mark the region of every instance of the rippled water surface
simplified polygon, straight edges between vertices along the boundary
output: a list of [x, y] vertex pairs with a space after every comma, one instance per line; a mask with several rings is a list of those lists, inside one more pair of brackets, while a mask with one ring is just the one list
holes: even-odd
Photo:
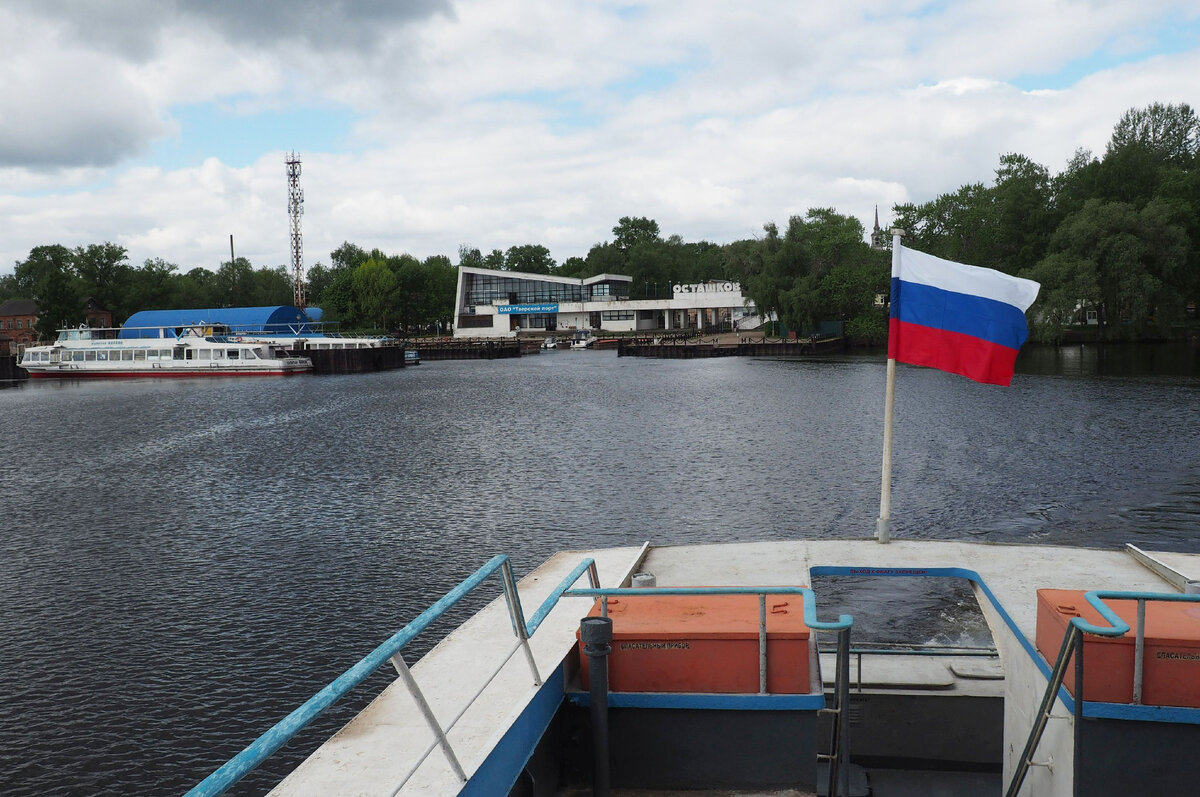
[[[870, 535], [877, 514], [884, 365], [877, 356], [801, 361], [734, 359], [683, 362], [616, 358], [613, 352], [552, 352], [511, 361], [426, 363], [418, 368], [362, 376], [184, 382], [29, 383], [0, 391], [0, 434], [6, 459], [0, 489], [0, 794], [180, 794], [397, 629], [495, 553], [511, 554], [519, 576], [557, 550], [615, 545]], [[1200, 552], [1200, 461], [1197, 457], [1199, 389], [1193, 349], [1162, 363], [1105, 364], [1086, 348], [1035, 351], [1007, 390], [928, 370], [901, 367], [897, 392], [893, 511], [896, 536], [1114, 546], [1125, 543]], [[370, 696], [337, 708], [238, 793], [260, 792]]]

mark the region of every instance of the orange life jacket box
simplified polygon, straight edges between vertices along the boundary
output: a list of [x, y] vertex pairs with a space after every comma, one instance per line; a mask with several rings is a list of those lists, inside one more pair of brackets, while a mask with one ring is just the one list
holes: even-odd
[[[1146, 601], [1145, 618], [1142, 705], [1200, 707], [1200, 603]], [[1130, 631], [1118, 638], [1084, 635], [1084, 701], [1131, 704], [1133, 699], [1134, 656], [1137, 622], [1137, 601], [1105, 599], [1105, 603], [1130, 626]], [[1086, 600], [1082, 590], [1038, 589], [1036, 646], [1051, 665], [1055, 662], [1070, 620], [1076, 616], [1099, 626], [1109, 626]], [[1063, 685], [1074, 695], [1074, 662], [1072, 656]]]
[[[759, 656], [759, 598], [755, 595], [649, 595], [609, 599], [609, 616], [613, 621], [613, 639], [609, 662], [609, 689], [613, 692], [716, 693], [758, 693], [760, 677]], [[767, 692], [778, 694], [810, 694], [810, 629], [804, 624], [802, 595], [768, 595], [766, 604], [767, 658]], [[589, 688], [589, 662], [580, 643], [581, 677], [585, 688]], [[599, 601], [588, 616], [600, 616]]]

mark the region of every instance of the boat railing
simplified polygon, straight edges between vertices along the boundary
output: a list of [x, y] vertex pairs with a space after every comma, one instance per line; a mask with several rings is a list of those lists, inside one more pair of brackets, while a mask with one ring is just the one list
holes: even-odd
[[1145, 608], [1147, 602], [1200, 602], [1200, 595], [1192, 594], [1127, 591], [1088, 591], [1084, 598], [1100, 615], [1107, 626], [1093, 624], [1080, 617], [1073, 617], [1068, 624], [1038, 712], [1010, 783], [1005, 793], [1006, 797], [1016, 797], [1031, 766], [1036, 765], [1033, 759], [1053, 709], [1053, 705], [1063, 686], [1069, 664], [1073, 659], [1074, 675], [1073, 713], [1075, 738], [1074, 779], [1078, 784], [1081, 764], [1079, 742], [1084, 705], [1084, 634], [1114, 638], [1123, 636], [1131, 630], [1130, 626], [1106, 604], [1105, 600], [1136, 600], [1136, 620], [1133, 681], [1133, 705], [1140, 705], [1142, 700], [1144, 647], [1145, 643]]
[[[594, 559], [584, 559], [550, 594], [526, 623], [509, 556], [497, 555], [378, 647], [267, 731], [188, 792], [186, 797], [210, 797], [223, 794], [259, 766], [341, 698], [361, 684], [381, 667], [390, 662], [411, 694], [435, 738], [391, 793], [398, 793], [430, 754], [440, 746], [452, 770], [465, 784], [467, 777], [450, 744], [447, 734], [495, 679], [519, 649], [523, 649], [535, 687], [543, 683], [528, 641], [562, 596], [586, 573], [593, 587], [600, 585]], [[401, 654], [409, 643], [495, 573], [499, 573], [515, 639], [514, 645], [457, 715], [444, 726], [437, 720]]]
[[[828, 623], [817, 619], [815, 595], [808, 587], [599, 589], [599, 579], [594, 559], [585, 558], [561, 580], [526, 621], [509, 558], [499, 554], [375, 649], [190, 790], [185, 797], [213, 797], [226, 792], [263, 763], [334, 704], [390, 661], [414, 700], [435, 738], [391, 793], [397, 794], [435, 749], [441, 748], [448, 764], [463, 783], [468, 779], [450, 744], [448, 734], [505, 667], [519, 649], [523, 649], [535, 687], [543, 683], [528, 642], [562, 597], [598, 597], [606, 615], [609, 595], [690, 594], [759, 594], [760, 689], [765, 692], [765, 624], [767, 595], [796, 594], [804, 596], [805, 623], [815, 631], [838, 631], [838, 671], [835, 708], [825, 710], [834, 715], [831, 744], [830, 763], [828, 794], [838, 794], [837, 783], [848, 783], [847, 729], [849, 634], [853, 619], [845, 614]], [[499, 573], [515, 640], [512, 647], [456, 716], [444, 725], [437, 720], [402, 655], [406, 646], [494, 574]], [[586, 573], [591, 589], [571, 589]]]
[[804, 622], [812, 631], [837, 631], [837, 652], [834, 687], [835, 707], [822, 710], [833, 717], [828, 754], [818, 754], [818, 759], [828, 762], [827, 795], [840, 795], [847, 789], [849, 781], [849, 730], [848, 726], [850, 635], [853, 619], [850, 615], [840, 615], [836, 621], [818, 621], [815, 593], [810, 587], [755, 586], [751, 587], [659, 587], [570, 589], [563, 594], [569, 597], [593, 597], [599, 599], [601, 616], [608, 617], [608, 600], [613, 597], [641, 598], [658, 595], [758, 595], [758, 648], [759, 694], [767, 694], [767, 596], [798, 595], [803, 597]]

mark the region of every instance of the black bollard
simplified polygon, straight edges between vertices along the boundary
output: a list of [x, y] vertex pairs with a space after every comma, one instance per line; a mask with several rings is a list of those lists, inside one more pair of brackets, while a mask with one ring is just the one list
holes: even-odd
[[608, 657], [613, 636], [611, 619], [606, 617], [586, 617], [581, 620], [580, 637], [584, 645], [583, 651], [589, 658], [590, 688], [590, 713], [592, 726], [594, 758], [593, 797], [609, 797], [610, 783], [608, 716]]

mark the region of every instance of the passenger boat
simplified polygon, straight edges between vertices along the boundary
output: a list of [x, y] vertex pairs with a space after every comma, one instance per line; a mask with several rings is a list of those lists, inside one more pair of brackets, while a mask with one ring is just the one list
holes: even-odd
[[96, 378], [250, 376], [289, 375], [309, 372], [313, 363], [306, 357], [292, 356], [284, 345], [242, 338], [217, 325], [194, 325], [181, 327], [147, 327], [91, 328], [85, 326], [60, 330], [54, 344], [29, 347], [23, 353], [19, 364], [34, 378]]
[[[383, 668], [395, 667], [396, 677], [369, 705], [274, 788], [272, 795], [507, 795], [608, 794], [610, 787], [657, 795], [699, 790], [766, 795], [1066, 795], [1193, 794], [1200, 775], [1200, 619], [1200, 554], [961, 542], [859, 539], [785, 541], [608, 549], [559, 553], [517, 582], [507, 556], [497, 556], [188, 793], [220, 795], [289, 740], [327, 707]], [[854, 642], [854, 617], [829, 612], [825, 580], [903, 578], [924, 586], [951, 580], [970, 588], [994, 641], [983, 650], [931, 644], [899, 650]], [[405, 646], [467, 595], [482, 588], [501, 594], [410, 667], [404, 658]]]
[[546, 349], [556, 349], [558, 346], [558, 341], [556, 336], [548, 336], [543, 342], [541, 348]]

